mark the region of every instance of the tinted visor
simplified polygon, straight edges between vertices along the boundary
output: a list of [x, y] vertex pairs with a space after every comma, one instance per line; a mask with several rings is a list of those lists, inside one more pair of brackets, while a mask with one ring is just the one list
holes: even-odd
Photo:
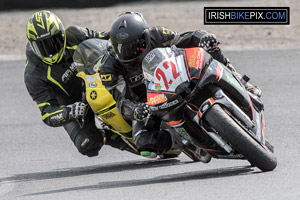
[[45, 57], [50, 57], [60, 52], [60, 51], [64, 46], [64, 38], [61, 32], [61, 31], [52, 36], [41, 40], [32, 41], [31, 43], [34, 50], [38, 56]]
[[133, 42], [135, 43], [123, 44], [115, 44], [113, 45], [114, 51], [120, 60], [124, 60], [128, 61], [133, 59], [140, 55], [141, 51], [139, 47], [139, 43], [137, 42]]

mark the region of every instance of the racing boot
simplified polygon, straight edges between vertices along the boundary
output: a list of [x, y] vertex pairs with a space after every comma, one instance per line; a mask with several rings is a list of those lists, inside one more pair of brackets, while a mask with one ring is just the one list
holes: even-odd
[[260, 88], [249, 83], [250, 78], [245, 75], [243, 76], [236, 71], [234, 67], [230, 64], [229, 60], [227, 58], [227, 62], [226, 67], [231, 70], [232, 73], [241, 81], [244, 86], [245, 86], [246, 90], [259, 97], [261, 97], [262, 93], [261, 89]]

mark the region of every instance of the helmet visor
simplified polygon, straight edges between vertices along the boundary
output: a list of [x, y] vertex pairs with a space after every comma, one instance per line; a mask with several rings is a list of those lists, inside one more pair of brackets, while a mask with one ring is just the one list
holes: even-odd
[[31, 41], [31, 46], [32, 44], [33, 49], [38, 56], [43, 57], [52, 57], [56, 54], [60, 52], [60, 51], [64, 46], [64, 39], [63, 35], [60, 30], [59, 32], [52, 36], [41, 40]]
[[113, 44], [114, 51], [120, 60], [127, 61], [133, 60], [141, 54], [142, 50], [140, 47], [140, 46], [139, 42], [133, 42], [135, 43]]

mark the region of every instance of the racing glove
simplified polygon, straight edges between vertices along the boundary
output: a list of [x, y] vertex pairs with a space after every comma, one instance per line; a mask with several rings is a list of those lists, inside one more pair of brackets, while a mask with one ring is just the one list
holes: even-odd
[[206, 34], [200, 38], [199, 46], [201, 47], [206, 51], [210, 53], [215, 51], [220, 49], [219, 48], [218, 45], [220, 44], [219, 40], [218, 42], [215, 35], [210, 33], [208, 33]]
[[79, 119], [84, 117], [86, 113], [87, 109], [87, 104], [86, 104], [82, 102], [77, 102], [73, 104], [68, 106], [69, 107], [71, 108], [69, 112], [69, 119]]
[[147, 104], [145, 103], [139, 103], [134, 110], [134, 119], [138, 121], [142, 121], [148, 116], [149, 112], [149, 108]]

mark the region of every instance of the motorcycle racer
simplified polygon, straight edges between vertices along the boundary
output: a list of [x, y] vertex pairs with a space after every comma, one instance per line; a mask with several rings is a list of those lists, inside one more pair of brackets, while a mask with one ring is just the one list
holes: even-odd
[[[104, 137], [95, 126], [94, 115], [91, 110], [87, 110], [86, 104], [82, 103], [82, 92], [83, 86], [80, 78], [76, 77], [77, 70], [72, 57], [77, 45], [84, 40], [91, 38], [108, 39], [109, 37], [108, 32], [99, 32], [86, 28], [75, 26], [70, 26], [65, 30], [61, 20], [52, 12], [46, 10], [42, 10], [33, 14], [30, 18], [27, 24], [27, 33], [28, 43], [26, 47], [26, 66], [24, 74], [24, 81], [29, 94], [37, 104], [41, 112], [43, 122], [52, 127], [58, 127], [63, 126], [80, 153], [89, 157], [96, 156], [104, 143]], [[86, 115], [83, 128], [76, 120], [84, 117]], [[109, 144], [119, 148], [121, 144]]]
[[117, 17], [113, 23], [109, 33], [112, 47], [106, 55], [102, 59], [99, 72], [100, 72], [103, 85], [110, 91], [117, 103], [117, 107], [125, 119], [132, 120], [133, 133], [133, 137], [139, 151], [142, 155], [150, 157], [158, 153], [161, 154], [170, 150], [173, 145], [173, 140], [171, 134], [167, 131], [159, 129], [161, 121], [157, 119], [153, 119], [146, 127], [143, 121], [148, 114], [148, 110], [146, 102], [146, 88], [143, 81], [143, 75], [141, 63], [146, 54], [152, 49], [159, 47], [164, 47], [174, 45], [181, 47], [192, 47], [204, 44], [209, 47], [215, 47], [211, 52], [221, 62], [227, 64], [227, 61], [217, 46], [217, 42], [214, 35], [210, 34], [205, 31], [192, 31], [181, 34], [163, 27], [156, 27], [150, 28], [141, 13], [131, 12], [125, 12]]
[[[113, 23], [109, 33], [112, 45], [112, 49], [104, 56], [99, 70], [103, 84], [112, 94], [117, 103], [117, 106], [124, 118], [132, 120], [133, 136], [138, 149], [141, 154], [149, 154], [167, 152], [172, 146], [172, 138], [169, 132], [159, 130], [159, 120], [152, 120], [155, 121], [146, 127], [143, 121], [148, 114], [148, 110], [146, 102], [146, 88], [144, 84], [143, 75], [141, 64], [147, 53], [151, 50], [158, 47], [168, 47], [175, 45], [180, 48], [186, 48], [199, 46], [203, 48], [217, 60], [232, 70], [235, 71], [227, 58], [226, 59], [219, 47], [219, 43], [214, 35], [203, 30], [190, 31], [183, 33], [179, 33], [164, 27], [154, 27], [150, 28], [141, 13], [133, 12], [125, 12], [117, 17]], [[154, 59], [150, 55], [145, 59]]]

